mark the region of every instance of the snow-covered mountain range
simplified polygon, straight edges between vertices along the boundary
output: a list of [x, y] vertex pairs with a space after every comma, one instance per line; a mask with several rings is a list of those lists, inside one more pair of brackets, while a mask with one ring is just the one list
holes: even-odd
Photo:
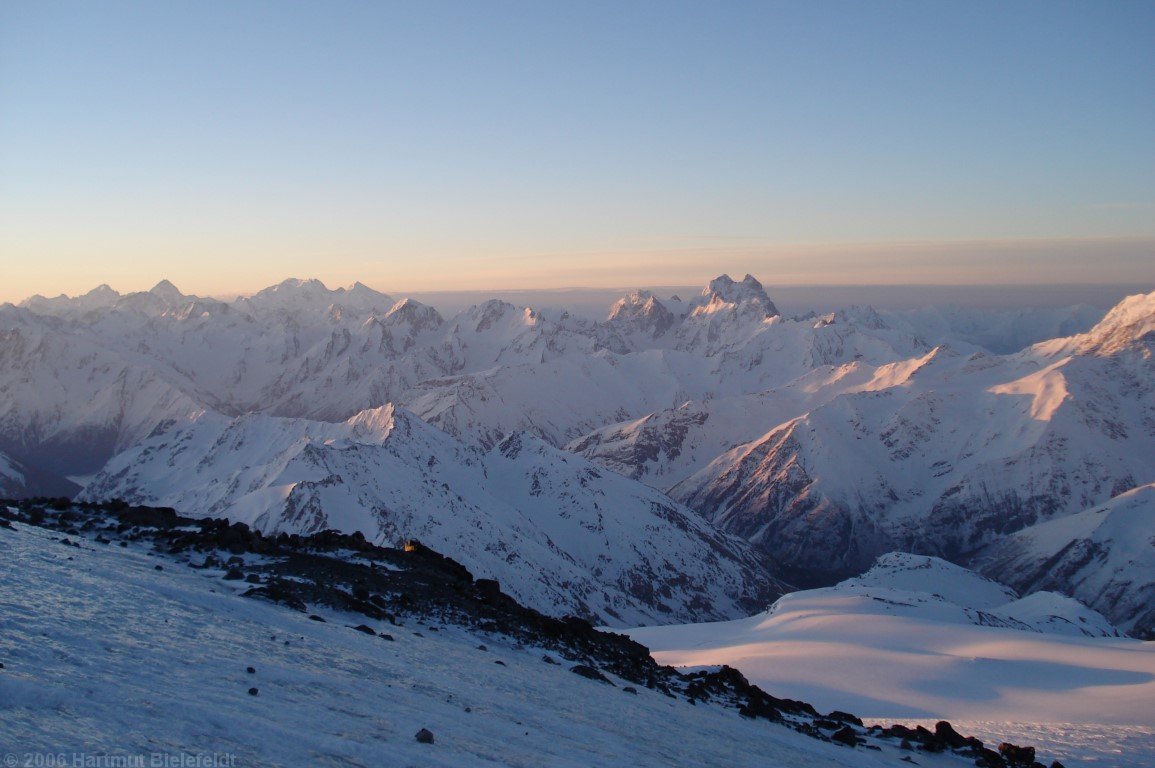
[[232, 419], [211, 415], [150, 438], [115, 457], [81, 494], [81, 501], [120, 498], [133, 502], [175, 507], [198, 516], [226, 516], [266, 533], [313, 533], [329, 529], [363, 532], [374, 542], [397, 547], [410, 538], [448, 553], [480, 576], [499, 580], [504, 589], [526, 604], [550, 614], [572, 614], [615, 625], [724, 618], [751, 612], [783, 592], [764, 561], [743, 539], [719, 532], [701, 517], [659, 493], [522, 433], [514, 433], [489, 450], [466, 445], [403, 411], [387, 405], [336, 424], [252, 414]]
[[[943, 311], [884, 316], [864, 306], [799, 318], [784, 318], [757, 279], [721, 276], [689, 300], [629, 292], [598, 322], [490, 300], [445, 319], [433, 308], [357, 285], [332, 291], [315, 280], [292, 280], [231, 302], [187, 296], [166, 281], [143, 293], [120, 295], [105, 286], [76, 299], [39, 297], [0, 308], [0, 444], [22, 477], [77, 479], [90, 499], [113, 495], [181, 506], [186, 513], [225, 514], [269, 530], [359, 529], [375, 541], [427, 538], [537, 606], [579, 611], [614, 622], [734, 617], [778, 588], [764, 566], [795, 585], [826, 585], [866, 569], [882, 552], [911, 551], [976, 566], [1025, 591], [1045, 587], [1083, 598], [1130, 633], [1153, 631], [1145, 570], [1131, 568], [1127, 547], [1104, 543], [1079, 567], [1009, 549], [1039, 527], [1050, 548], [1059, 530], [1086, 539], [1086, 526], [1041, 527], [1086, 513], [1155, 481], [1155, 293], [1128, 298], [1091, 329], [1000, 356], [971, 342], [983, 340], [982, 313]], [[991, 319], [992, 333], [1002, 339], [1031, 336], [1048, 327], [1085, 327], [1086, 310], [1032, 318], [1029, 312]], [[1136, 515], [1127, 535], [1150, 539], [1154, 524]], [[680, 582], [673, 573], [690, 561], [701, 563]], [[1099, 581], [1113, 585], [1102, 595], [1091, 595]]]
[[[923, 356], [870, 369], [868, 378], [761, 435], [726, 452], [670, 489], [671, 494], [730, 530], [758, 543], [790, 568], [796, 581], [818, 583], [863, 569], [879, 552], [898, 548], [969, 562], [979, 551], [1028, 526], [1082, 512], [1151, 481], [1155, 473], [1155, 341], [1151, 332], [1155, 294], [1125, 301], [1087, 334], [1042, 343], [1007, 357], [940, 347]], [[1131, 628], [1137, 616], [1098, 604], [1116, 623]]]

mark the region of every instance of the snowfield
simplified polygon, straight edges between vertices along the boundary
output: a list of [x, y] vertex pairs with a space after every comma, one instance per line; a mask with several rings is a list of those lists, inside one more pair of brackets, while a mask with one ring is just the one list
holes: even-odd
[[[684, 667], [726, 664], [739, 669], [754, 683], [777, 694], [809, 701], [820, 709], [838, 708], [865, 714], [867, 722], [948, 720], [987, 741], [1044, 744], [1064, 765], [1149, 766], [1155, 759], [1155, 643], [1108, 636], [1111, 627], [1102, 617], [1070, 599], [1044, 592], [1019, 601], [1012, 591], [978, 575], [936, 559], [893, 554], [885, 556], [869, 573], [831, 588], [801, 591], [782, 597], [769, 611], [746, 619], [711, 624], [638, 628], [628, 634], [650, 648], [658, 662]], [[1071, 632], [1072, 623], [1086, 628], [1097, 637]]]
[[[565, 666], [544, 663], [541, 649], [516, 646], [503, 637], [450, 626], [376, 626], [396, 638], [392, 642], [349, 629], [365, 617], [326, 612], [327, 623], [312, 622], [302, 613], [236, 595], [247, 585], [225, 581], [134, 545], [126, 549], [78, 538], [79, 547], [63, 543], [59, 534], [17, 523], [0, 531], [0, 557], [6, 589], [0, 595], [0, 750], [14, 755], [236, 755], [236, 765], [543, 766], [896, 766], [905, 753], [892, 744], [875, 751], [824, 743], [763, 720], [749, 720], [712, 703], [693, 705], [644, 688], [634, 694], [572, 674]], [[964, 766], [972, 762], [951, 754], [918, 754], [921, 766]], [[417, 743], [414, 735], [424, 727], [434, 733], [434, 744]]]

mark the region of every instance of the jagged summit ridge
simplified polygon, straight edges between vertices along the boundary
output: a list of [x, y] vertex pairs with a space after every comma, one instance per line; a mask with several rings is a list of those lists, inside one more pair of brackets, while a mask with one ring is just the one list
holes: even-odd
[[780, 314], [761, 284], [756, 278], [748, 274], [738, 283], [729, 276], [724, 274], [712, 280], [702, 292], [702, 301], [692, 312], [699, 314], [715, 312], [724, 307], [732, 306], [744, 311], [763, 312], [766, 318], [777, 316]]
[[607, 318], [607, 324], [617, 327], [624, 334], [640, 333], [653, 338], [663, 335], [673, 327], [677, 318], [668, 308], [649, 291], [637, 290], [628, 294], [613, 305]]
[[1134, 344], [1144, 343], [1150, 348], [1155, 342], [1155, 292], [1127, 297], [1108, 312], [1106, 316], [1087, 333], [1082, 341], [1081, 349], [1110, 355]]

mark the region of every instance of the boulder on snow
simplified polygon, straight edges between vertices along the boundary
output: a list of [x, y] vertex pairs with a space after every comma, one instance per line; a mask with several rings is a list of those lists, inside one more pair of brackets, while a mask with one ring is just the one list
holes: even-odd
[[571, 672], [586, 678], [607, 684], [614, 685], [607, 677], [597, 670], [590, 666], [578, 664], [571, 668]]

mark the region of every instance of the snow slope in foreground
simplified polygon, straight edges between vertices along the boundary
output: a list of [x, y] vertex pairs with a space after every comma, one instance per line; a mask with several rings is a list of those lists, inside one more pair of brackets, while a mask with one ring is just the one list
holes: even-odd
[[[1155, 644], [1124, 638], [1078, 636], [972, 624], [978, 612], [1008, 618], [1016, 603], [998, 610], [995, 589], [969, 591], [986, 605], [959, 605], [958, 580], [979, 577], [962, 569], [925, 571], [918, 582], [908, 570], [893, 569], [890, 577], [874, 568], [866, 575], [831, 588], [796, 592], [781, 598], [769, 611], [746, 619], [709, 624], [640, 628], [628, 634], [650, 648], [658, 662], [682, 667], [728, 664], [742, 671], [752, 682], [777, 695], [807, 700], [820, 709], [855, 711], [870, 720], [948, 719], [987, 741], [1016, 740], [1044, 746], [1067, 765], [1147, 766], [1155, 763]], [[1035, 605], [1026, 604], [1014, 619], [1045, 628]], [[1112, 739], [1127, 742], [1127, 756], [1113, 754]]]
[[[545, 664], [541, 649], [517, 646], [503, 637], [444, 625], [437, 631], [407, 619], [404, 627], [376, 626], [396, 638], [392, 643], [348, 628], [365, 617], [325, 611], [328, 623], [310, 622], [303, 613], [234, 595], [248, 585], [220, 580], [164, 556], [147, 556], [137, 545], [124, 549], [82, 539], [71, 547], [46, 530], [17, 524], [0, 530], [0, 570], [5, 587], [0, 596], [0, 745], [13, 754], [82, 755], [236, 755], [236, 765], [607, 766], [896, 766], [904, 753], [889, 743], [877, 751], [841, 748], [707, 702], [694, 706], [643, 687], [635, 694], [572, 674], [566, 666]], [[919, 755], [921, 766], [968, 766], [971, 760], [949, 754]], [[418, 744], [413, 736], [422, 727], [433, 731], [435, 744]]]

